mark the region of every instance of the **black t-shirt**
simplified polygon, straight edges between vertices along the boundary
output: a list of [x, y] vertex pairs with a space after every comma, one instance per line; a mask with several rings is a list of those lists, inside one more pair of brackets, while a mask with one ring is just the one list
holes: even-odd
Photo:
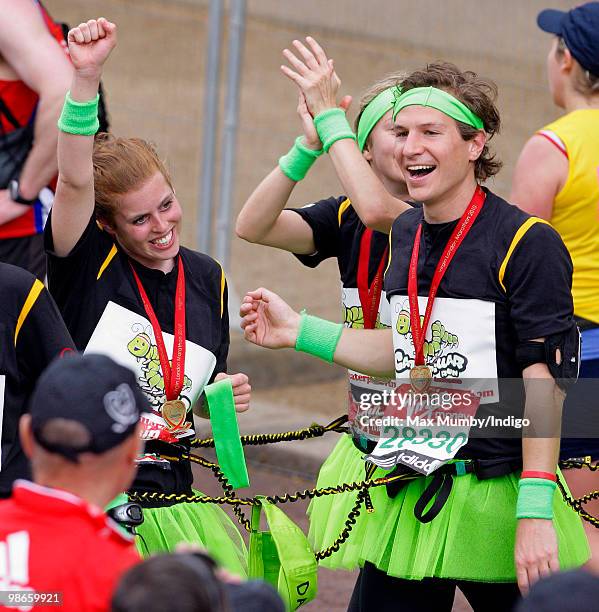
[[[357, 275], [361, 240], [366, 228], [346, 196], [327, 198], [301, 208], [290, 209], [297, 213], [308, 223], [312, 230], [316, 250], [314, 254], [308, 255], [295, 255], [299, 261], [308, 267], [314, 268], [327, 259], [333, 257], [337, 259], [342, 287], [357, 288]], [[380, 262], [389, 243], [389, 235], [378, 231], [373, 231], [369, 261], [369, 284], [373, 280]]]
[[8, 264], [0, 263], [0, 288], [2, 292], [0, 303], [0, 333], [2, 340], [2, 349], [0, 353], [0, 427], [1, 440], [0, 461], [0, 497], [9, 496], [13, 481], [17, 478], [31, 478], [28, 462], [21, 448], [19, 440], [18, 425], [20, 418], [27, 410], [29, 397], [40, 374], [53, 359], [64, 351], [74, 349], [74, 344], [54, 302], [40, 281], [23, 269]]
[[[389, 235], [378, 231], [372, 231], [369, 250], [366, 254], [367, 243], [363, 242], [367, 229], [346, 196], [331, 197], [297, 209], [291, 209], [302, 217], [312, 229], [316, 251], [309, 255], [294, 254], [304, 265], [313, 268], [328, 258], [336, 257], [340, 273], [342, 317], [345, 326], [353, 328], [363, 328], [365, 323], [362, 301], [358, 287], [358, 279], [361, 259], [367, 256], [368, 268], [368, 286], [374, 288], [374, 280], [379, 270], [383, 272], [388, 260], [389, 248]], [[372, 437], [373, 432], [360, 426], [358, 416], [360, 412], [360, 398], [372, 393], [379, 392], [394, 384], [390, 381], [371, 377], [362, 373], [348, 370], [349, 389], [348, 402], [348, 411], [350, 426], [355, 437]], [[390, 318], [388, 304], [385, 299], [381, 296], [374, 326], [380, 328], [390, 325]], [[378, 289], [382, 291], [382, 281]]]
[[[109, 302], [147, 318], [131, 268], [131, 261], [106, 232], [99, 228], [93, 217], [76, 245], [67, 257], [58, 257], [53, 252], [51, 214], [45, 229], [46, 248], [48, 255], [48, 272], [49, 288], [79, 349], [85, 348]], [[225, 372], [229, 343], [229, 327], [226, 283], [221, 266], [209, 256], [181, 247], [179, 253], [184, 265], [186, 300], [186, 339], [210, 351], [216, 358], [216, 364], [210, 380], [219, 372]], [[147, 268], [133, 260], [134, 265], [164, 333], [172, 334], [174, 325], [174, 299], [178, 274], [177, 264], [169, 274]], [[192, 478], [189, 462], [173, 462], [169, 464], [156, 462], [153, 466], [145, 463], [139, 466], [138, 476], [133, 485], [134, 490], [153, 490], [182, 493], [190, 491]], [[146, 442], [146, 453], [173, 455], [173, 450], [168, 443], [153, 440]], [[179, 440], [184, 447], [189, 447], [188, 438]]]
[[[509, 392], [502, 393], [501, 379], [517, 379], [522, 377], [522, 370], [516, 359], [516, 348], [519, 342], [536, 339], [567, 330], [572, 325], [573, 309], [571, 291], [572, 263], [568, 252], [557, 232], [546, 223], [533, 221], [530, 216], [485, 189], [487, 195], [484, 207], [454, 257], [439, 286], [431, 321], [439, 320], [455, 354], [466, 353], [471, 345], [477, 358], [468, 362], [466, 368], [477, 367], [487, 372], [494, 371], [499, 383], [499, 403], [481, 403], [476, 417], [491, 415], [522, 417], [524, 404], [523, 386], [516, 395], [512, 384]], [[401, 322], [402, 310], [407, 309], [408, 270], [416, 231], [419, 224], [423, 225], [418, 266], [418, 295], [427, 298], [437, 263], [457, 222], [430, 224], [424, 221], [422, 208], [404, 212], [393, 224], [391, 235], [391, 261], [385, 277], [385, 290], [391, 305], [392, 325], [398, 328], [394, 339], [397, 377], [406, 378], [413, 363], [413, 344], [411, 350], [411, 362], [395, 341], [401, 332], [407, 335], [405, 315]], [[521, 456], [521, 439], [494, 438], [476, 437], [460, 450], [458, 456], [467, 457]], [[439, 365], [433, 365], [433, 376], [438, 379], [447, 375]], [[448, 365], [442, 341], [438, 364]], [[447, 319], [460, 329], [461, 334], [446, 323]], [[467, 368], [462, 376], [473, 377]], [[424, 316], [424, 306], [420, 305], [420, 315]]]

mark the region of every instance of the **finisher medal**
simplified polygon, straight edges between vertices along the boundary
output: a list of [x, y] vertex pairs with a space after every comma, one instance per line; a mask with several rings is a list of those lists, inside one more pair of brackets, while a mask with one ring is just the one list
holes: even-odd
[[184, 402], [178, 399], [169, 400], [164, 403], [161, 408], [161, 413], [170, 431], [174, 431], [185, 428], [186, 423], [185, 422], [187, 411]]
[[188, 428], [189, 424], [185, 422], [187, 411], [185, 405], [179, 398], [184, 382], [185, 350], [186, 335], [185, 330], [185, 275], [181, 255], [178, 255], [178, 274], [175, 294], [174, 339], [172, 358], [172, 365], [169, 360], [160, 325], [156, 315], [139, 277], [131, 263], [131, 268], [144, 308], [152, 326], [163, 376], [166, 400], [161, 408], [161, 414], [170, 432], [173, 432]]
[[426, 365], [415, 365], [410, 371], [409, 375], [410, 377], [410, 382], [413, 390], [419, 393], [423, 393], [427, 391], [432, 382], [432, 373], [430, 368]]

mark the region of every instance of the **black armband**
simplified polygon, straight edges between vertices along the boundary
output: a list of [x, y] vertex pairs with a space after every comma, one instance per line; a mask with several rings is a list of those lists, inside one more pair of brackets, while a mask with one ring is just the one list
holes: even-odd
[[564, 391], [578, 379], [580, 364], [580, 332], [573, 320], [571, 326], [565, 331], [547, 336], [543, 342], [526, 341], [519, 344], [516, 349], [516, 359], [523, 370], [535, 363], [545, 363], [558, 386]]

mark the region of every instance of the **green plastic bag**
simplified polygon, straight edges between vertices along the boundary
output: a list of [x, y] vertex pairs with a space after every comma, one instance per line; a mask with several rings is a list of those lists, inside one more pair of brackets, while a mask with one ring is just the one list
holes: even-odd
[[[252, 507], [248, 573], [250, 578], [264, 579], [277, 589], [285, 604], [287, 610], [292, 611], [315, 598], [317, 594], [317, 560], [304, 533], [282, 510], [262, 497], [258, 497], [262, 505]], [[263, 510], [270, 531], [260, 531], [260, 518]]]

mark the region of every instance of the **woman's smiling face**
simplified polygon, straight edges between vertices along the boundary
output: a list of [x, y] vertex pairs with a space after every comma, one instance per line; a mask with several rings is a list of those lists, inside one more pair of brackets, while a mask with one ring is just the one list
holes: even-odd
[[180, 243], [179, 233], [182, 214], [181, 207], [173, 191], [162, 173], [158, 171], [137, 189], [128, 192], [119, 198], [119, 203], [114, 213], [112, 226], [106, 228], [118, 241], [121, 246], [128, 255], [145, 266], [168, 271], [174, 258], [179, 253]]

